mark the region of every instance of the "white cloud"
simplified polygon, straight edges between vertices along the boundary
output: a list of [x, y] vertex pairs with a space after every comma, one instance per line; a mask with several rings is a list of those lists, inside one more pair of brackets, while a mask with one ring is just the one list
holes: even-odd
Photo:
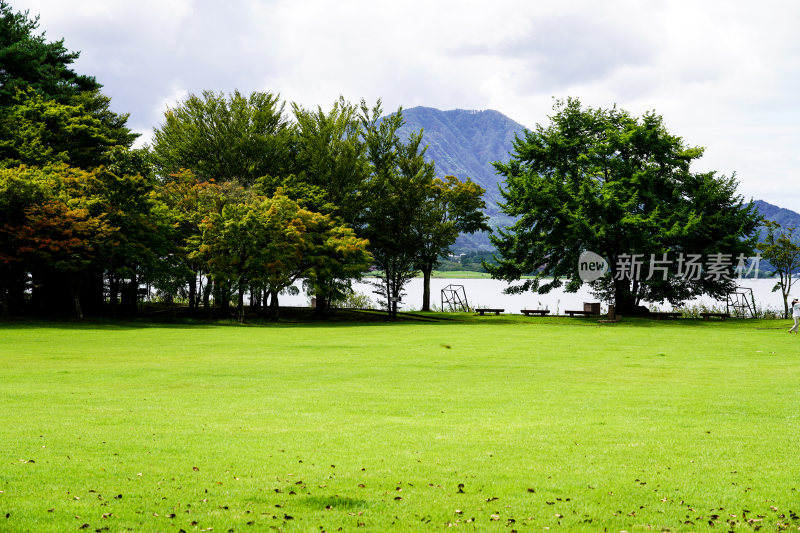
[[553, 97], [578, 96], [588, 105], [607, 107], [615, 103], [636, 114], [653, 109], [662, 114], [671, 131], [708, 150], [698, 169], [715, 169], [728, 174], [738, 170], [742, 193], [800, 211], [800, 189], [795, 187], [800, 141], [800, 108], [795, 97], [800, 79], [800, 37], [795, 27], [800, 17], [800, 5], [788, 0], [768, 0], [758, 4], [733, 1], [565, 1], [561, 2], [497, 0], [490, 5], [479, 1], [363, 0], [231, 0], [227, 2], [191, 0], [12, 0], [13, 7], [38, 13], [50, 39], [65, 38], [66, 47], [83, 51], [77, 70], [97, 76], [119, 112], [131, 112], [130, 123], [135, 130], [148, 131], [160, 123], [165, 105], [204, 89], [228, 91], [269, 90], [307, 106], [329, 106], [340, 94], [351, 100], [383, 98], [385, 110], [422, 105], [444, 108], [495, 109], [528, 126], [547, 120]]

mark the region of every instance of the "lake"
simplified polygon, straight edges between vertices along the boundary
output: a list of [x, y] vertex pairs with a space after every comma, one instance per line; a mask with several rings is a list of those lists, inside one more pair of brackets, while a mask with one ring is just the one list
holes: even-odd
[[[554, 290], [545, 295], [530, 293], [518, 295], [508, 295], [503, 292], [508, 285], [505, 281], [489, 279], [465, 279], [435, 278], [431, 281], [431, 304], [437, 309], [441, 307], [441, 290], [449, 285], [459, 285], [464, 287], [468, 304], [473, 307], [503, 308], [508, 312], [517, 313], [522, 309], [550, 309], [552, 314], [563, 313], [564, 310], [582, 310], [584, 302], [593, 302], [598, 301], [590, 292], [589, 287], [585, 284], [577, 293], [566, 293], [562, 289]], [[784, 309], [780, 292], [770, 292], [776, 281], [772, 279], [741, 280], [740, 286], [752, 288], [757, 307], [778, 310]], [[400, 309], [408, 311], [421, 309], [423, 278], [414, 278], [406, 286]], [[282, 306], [309, 306], [310, 299], [302, 290], [300, 295], [281, 295], [280, 302]], [[373, 293], [374, 287], [364, 282], [354, 284], [355, 291], [368, 295], [377, 306], [378, 296]], [[686, 303], [688, 305], [725, 306], [725, 300], [720, 301], [707, 297], [702, 297]], [[660, 306], [664, 310], [672, 309], [668, 303]], [[800, 295], [800, 284], [795, 292], [794, 287], [792, 292]]]

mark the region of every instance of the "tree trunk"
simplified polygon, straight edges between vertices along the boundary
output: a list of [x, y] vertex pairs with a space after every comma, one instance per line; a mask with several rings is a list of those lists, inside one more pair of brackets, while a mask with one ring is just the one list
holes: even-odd
[[73, 280], [71, 283], [72, 294], [74, 305], [74, 309], [76, 317], [80, 320], [84, 319], [83, 318], [83, 314], [81, 306], [80, 295], [80, 291], [81, 285], [79, 280]]
[[128, 289], [130, 292], [129, 296], [129, 300], [128, 317], [134, 317], [138, 315], [139, 289], [139, 280], [137, 275], [135, 271], [131, 276], [130, 283]]
[[207, 281], [203, 291], [203, 302], [204, 314], [208, 317], [210, 313], [210, 298], [212, 291], [214, 283], [211, 279], [207, 278]]
[[786, 289], [782, 283], [781, 288], [784, 304], [784, 319], [789, 319], [790, 317], [789, 311], [790, 309], [788, 298], [789, 296], [789, 291], [787, 287]]
[[316, 305], [314, 313], [314, 316], [318, 318], [324, 318], [327, 316], [328, 308], [328, 302], [326, 297], [318, 293], [315, 296], [316, 301]]
[[119, 296], [119, 278], [114, 274], [109, 274], [109, 298], [111, 309], [111, 316], [116, 317], [118, 312]]
[[423, 290], [422, 311], [430, 311], [430, 306], [431, 290], [430, 288], [433, 265], [426, 265], [422, 268], [423, 280]]
[[389, 295], [390, 315], [393, 320], [397, 318], [397, 311], [399, 296], [399, 285], [398, 280], [394, 277], [392, 277], [389, 282], [387, 294]]
[[238, 284], [238, 290], [237, 313], [238, 321], [243, 324], [245, 320], [244, 295], [245, 291], [245, 286], [244, 279], [240, 277]]
[[640, 314], [637, 308], [635, 294], [632, 293], [629, 280], [614, 280], [614, 284], [615, 288], [614, 293], [614, 297], [615, 313], [624, 316], [634, 316]]
[[216, 281], [214, 284], [214, 294], [215, 304], [220, 310], [222, 317], [228, 317], [230, 310], [229, 289], [229, 285], [227, 280], [223, 281]]
[[197, 272], [193, 269], [193, 275], [189, 283], [189, 312], [191, 316], [195, 316], [195, 312], [198, 307], [197, 303], [197, 285], [198, 281], [197, 277]]
[[269, 317], [271, 321], [277, 321], [279, 317], [279, 309], [278, 291], [272, 290], [271, 289], [270, 293], [269, 306]]

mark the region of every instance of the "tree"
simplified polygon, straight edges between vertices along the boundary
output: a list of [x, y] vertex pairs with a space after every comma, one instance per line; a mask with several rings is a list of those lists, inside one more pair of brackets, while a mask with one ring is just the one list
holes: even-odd
[[[104, 263], [103, 251], [112, 235], [120, 229], [109, 224], [105, 200], [99, 192], [101, 182], [97, 171], [89, 172], [61, 165], [42, 169], [29, 170], [24, 167], [2, 172], [9, 185], [20, 178], [34, 182], [33, 191], [27, 190], [22, 202], [11, 200], [16, 212], [22, 207], [23, 217], [17, 212], [3, 225], [4, 243], [3, 262], [7, 264], [20, 263], [32, 278], [32, 298], [34, 307], [51, 312], [72, 309], [77, 317], [82, 318], [83, 314], [80, 298], [81, 288], [87, 274]], [[0, 190], [10, 192], [7, 187], [0, 186]]]
[[0, 169], [0, 302], [3, 314], [22, 313], [25, 300], [25, 293], [28, 288], [29, 267], [18, 253], [19, 243], [18, 231], [28, 222], [26, 210], [35, 205], [41, 205], [48, 197], [48, 175], [40, 169], [21, 167], [13, 169]]
[[335, 217], [326, 214], [316, 217], [307, 224], [310, 229], [308, 241], [310, 248], [306, 255], [309, 268], [304, 275], [306, 287], [318, 298], [318, 310], [320, 299], [326, 303], [339, 300], [352, 291], [352, 281], [360, 279], [372, 262], [373, 256], [368, 250], [368, 241], [358, 236], [354, 230]]
[[141, 151], [121, 150], [114, 154], [112, 165], [97, 170], [98, 182], [98, 192], [105, 203], [103, 210], [109, 223], [117, 229], [101, 250], [103, 259], [100, 269], [94, 272], [93, 293], [85, 292], [83, 299], [92, 303], [95, 311], [105, 302], [103, 277], [107, 280], [108, 296], [112, 315], [117, 315], [119, 303], [124, 314], [131, 316], [136, 315], [140, 285], [162, 278], [170, 262], [164, 260], [176, 252], [170, 237], [171, 230], [168, 219], [154, 192], [156, 185], [153, 177], [141, 160], [144, 155]]
[[176, 107], [166, 111], [164, 124], [154, 131], [153, 155], [158, 170], [163, 180], [183, 169], [189, 169], [202, 181], [215, 180], [219, 182], [236, 180], [244, 185], [250, 185], [264, 175], [277, 176], [288, 174], [292, 159], [291, 148], [292, 130], [284, 114], [284, 104], [280, 102], [279, 95], [254, 91], [248, 98], [237, 91], [227, 96], [210, 91], [204, 91], [201, 96], [191, 95]]
[[71, 103], [62, 103], [39, 94], [30, 88], [17, 92], [10, 105], [0, 111], [0, 166], [15, 167], [20, 165], [41, 166], [53, 163], [66, 163], [76, 168], [92, 169], [111, 162], [111, 153], [116, 150], [129, 148], [137, 136], [129, 131], [125, 125], [128, 116], [116, 115], [109, 111], [110, 99], [98, 93], [81, 93], [73, 97]]
[[[518, 282], [523, 275], [532, 274], [532, 278], [510, 288], [509, 292], [538, 291], [543, 294], [566, 283], [566, 291], [573, 292], [580, 288], [579, 258], [584, 251], [596, 252], [609, 261], [609, 273], [591, 284], [601, 298], [614, 303], [619, 314], [637, 313], [641, 301], [659, 302], [667, 300], [675, 306], [690, 297], [704, 293], [723, 298], [736, 284], [728, 277], [711, 276], [706, 270], [698, 277], [658, 276], [646, 277], [662, 258], [680, 259], [682, 254], [716, 255], [726, 260], [752, 254], [758, 217], [752, 203], [746, 205], [736, 193], [737, 183], [734, 177], [717, 176], [714, 172], [692, 173], [689, 164], [703, 154], [703, 148], [686, 146], [681, 138], [668, 133], [661, 117], [651, 111], [638, 118], [618, 108], [604, 109], [583, 108], [577, 99], [556, 102], [549, 126], [540, 125], [515, 140], [513, 157], [507, 164], [495, 163], [496, 170], [505, 177], [504, 212], [519, 219], [515, 224], [491, 239], [498, 249], [497, 266], [486, 265], [494, 278]], [[641, 278], [626, 268], [639, 259]]]
[[63, 40], [47, 43], [44, 33], [37, 35], [38, 17], [30, 18], [28, 11], [15, 13], [5, 0], [0, 0], [0, 166], [14, 167], [20, 164], [41, 165], [53, 162], [67, 162], [73, 166], [89, 169], [108, 162], [105, 157], [111, 146], [129, 147], [139, 135], [130, 132], [126, 125], [128, 114], [116, 114], [110, 110], [110, 99], [99, 92], [102, 87], [92, 76], [76, 74], [70, 66], [79, 56], [79, 52], [70, 52], [64, 47]]
[[370, 174], [367, 190], [368, 203], [364, 212], [366, 223], [364, 235], [369, 241], [369, 250], [373, 254], [380, 276], [377, 293], [385, 298], [387, 308], [392, 316], [396, 315], [397, 305], [402, 296], [404, 286], [417, 274], [417, 256], [422, 246], [421, 235], [416, 230], [424, 205], [426, 188], [432, 178], [432, 165], [426, 164], [420, 150], [421, 135], [413, 135], [406, 145], [400, 141], [397, 132], [403, 124], [402, 110], [383, 118], [380, 101], [370, 110], [363, 100], [361, 105], [363, 134], [370, 166]]
[[450, 252], [450, 248], [461, 233], [473, 233], [477, 231], [491, 231], [487, 223], [488, 217], [482, 213], [486, 206], [483, 197], [485, 190], [468, 178], [463, 182], [453, 176], [446, 176], [442, 179], [434, 178], [427, 186], [425, 204], [420, 213], [417, 229], [421, 241], [417, 256], [417, 268], [423, 273], [423, 292], [422, 311], [430, 311], [430, 281], [433, 270], [438, 266], [440, 258]]
[[784, 318], [789, 318], [790, 305], [788, 300], [794, 280], [792, 276], [800, 267], [800, 245], [797, 241], [794, 227], [782, 228], [779, 223], [768, 220], [764, 220], [767, 232], [764, 242], [759, 243], [758, 248], [762, 251], [762, 256], [774, 269], [772, 275], [778, 275], [778, 281], [773, 288], [773, 292], [780, 290], [784, 305]]
[[[340, 98], [327, 113], [321, 107], [311, 110], [293, 104], [293, 110], [297, 123], [295, 143], [297, 176], [290, 176], [278, 183], [282, 190], [310, 210], [332, 215], [342, 223], [360, 232], [365, 208], [365, 190], [368, 171], [365, 146], [361, 137], [361, 126], [357, 107]], [[340, 262], [332, 257], [330, 261], [320, 261], [315, 264], [307, 282], [308, 288], [314, 291], [317, 316], [325, 316], [330, 300], [337, 298], [350, 287], [351, 278], [360, 277], [360, 272], [350, 273], [350, 261]]]
[[277, 319], [277, 295], [301, 278], [308, 278], [312, 287], [316, 288], [316, 277], [322, 271], [326, 280], [335, 279], [343, 270], [349, 279], [356, 276], [366, 268], [371, 258], [366, 251], [366, 241], [356, 238], [351, 229], [339, 224], [329, 216], [304, 209], [279, 191], [272, 198], [252, 195], [240, 201], [228, 203], [220, 212], [209, 213], [200, 224], [203, 234], [202, 243], [196, 255], [203, 258], [209, 266], [209, 274], [216, 280], [222, 280], [236, 287], [238, 293], [237, 315], [240, 322], [245, 319], [244, 296], [247, 287], [268, 290], [271, 296], [272, 319]]
[[173, 295], [182, 292], [188, 296], [190, 314], [198, 314], [201, 297], [205, 308], [208, 312], [210, 301], [210, 287], [204, 283], [205, 275], [208, 274], [207, 265], [197, 253], [202, 243], [201, 222], [212, 213], [219, 213], [228, 201], [222, 187], [214, 181], [200, 182], [192, 172], [187, 170], [173, 175], [153, 192], [163, 218], [167, 221], [170, 228], [169, 237], [173, 245], [173, 253], [162, 258], [163, 262], [169, 264], [167, 271], [157, 284], [166, 294]]
[[14, 12], [6, 0], [0, 0], [0, 80], [0, 107], [7, 106], [16, 95], [18, 89], [24, 90], [29, 87], [44, 96], [60, 103], [69, 103], [75, 95], [88, 91], [97, 91], [102, 87], [93, 76], [80, 75], [74, 72], [70, 66], [79, 58], [79, 52], [70, 52], [65, 48], [63, 40], [47, 43], [44, 33], [39, 34], [35, 33], [39, 26], [39, 17], [30, 18], [29, 12]]
[[361, 127], [357, 107], [340, 98], [327, 113], [319, 107], [314, 111], [292, 104], [297, 126], [295, 142], [297, 173], [298, 179], [320, 190], [322, 198], [318, 205], [308, 207], [323, 212], [328, 212], [357, 227], [364, 203], [364, 189], [368, 171], [364, 144], [361, 139]]

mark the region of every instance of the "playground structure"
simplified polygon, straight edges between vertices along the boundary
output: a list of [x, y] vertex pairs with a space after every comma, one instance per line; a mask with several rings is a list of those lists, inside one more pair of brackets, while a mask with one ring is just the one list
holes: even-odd
[[748, 287], [737, 286], [734, 292], [728, 294], [726, 301], [727, 313], [733, 316], [743, 318], [756, 318], [756, 307], [754, 298], [753, 289]]
[[469, 312], [469, 307], [464, 286], [450, 284], [441, 290], [441, 307], [442, 311], [448, 310], [451, 312]]

